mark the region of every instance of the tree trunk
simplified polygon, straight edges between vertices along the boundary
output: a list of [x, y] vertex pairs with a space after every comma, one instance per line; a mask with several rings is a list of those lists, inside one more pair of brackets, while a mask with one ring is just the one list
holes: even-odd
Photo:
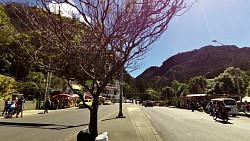
[[96, 103], [96, 99], [94, 99], [92, 107], [92, 110], [90, 112], [90, 118], [89, 131], [91, 134], [93, 138], [93, 141], [95, 141], [96, 136], [97, 138], [98, 132], [97, 120], [98, 114], [98, 105], [99, 107], [98, 103], [98, 99]]

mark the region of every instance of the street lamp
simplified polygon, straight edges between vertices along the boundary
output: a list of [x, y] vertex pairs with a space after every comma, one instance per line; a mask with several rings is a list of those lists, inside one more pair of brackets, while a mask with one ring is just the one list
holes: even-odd
[[120, 95], [119, 99], [120, 97], [119, 106], [119, 113], [117, 117], [115, 118], [125, 118], [125, 116], [123, 116], [122, 109], [122, 104], [123, 90], [123, 84], [122, 86], [123, 80], [123, 67], [121, 68], [120, 79]]
[[218, 43], [222, 46], [224, 46], [224, 44], [216, 40], [212, 40], [212, 42]]

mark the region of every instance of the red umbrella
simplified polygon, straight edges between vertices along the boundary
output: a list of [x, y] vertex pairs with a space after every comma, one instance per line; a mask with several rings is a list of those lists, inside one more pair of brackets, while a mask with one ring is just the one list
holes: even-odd
[[56, 100], [58, 98], [62, 97], [66, 98], [72, 96], [69, 94], [58, 94], [53, 96], [49, 99], [52, 101]]

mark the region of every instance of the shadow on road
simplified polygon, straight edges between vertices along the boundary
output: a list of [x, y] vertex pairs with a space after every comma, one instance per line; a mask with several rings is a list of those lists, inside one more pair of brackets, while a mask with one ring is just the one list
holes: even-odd
[[228, 121], [227, 122], [222, 120], [216, 120], [216, 122], [219, 122], [223, 124], [234, 124]]
[[115, 119], [119, 119], [115, 117], [114, 118], [104, 119], [100, 121], [106, 121]]
[[47, 129], [54, 130], [61, 130], [65, 129], [74, 128], [82, 126], [86, 126], [89, 124], [73, 125], [60, 125], [54, 124], [38, 123], [25, 123], [9, 122], [0, 122], [0, 125], [3, 126], [13, 126], [18, 127], [33, 128]]

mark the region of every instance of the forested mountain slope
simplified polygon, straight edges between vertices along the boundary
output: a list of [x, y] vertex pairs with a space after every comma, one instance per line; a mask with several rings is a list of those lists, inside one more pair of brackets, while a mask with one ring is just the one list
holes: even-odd
[[239, 68], [244, 71], [250, 71], [250, 47], [239, 48], [233, 45], [227, 45], [225, 46], [206, 46], [199, 49], [188, 52], [179, 53], [169, 58], [163, 62], [162, 66], [158, 67], [151, 67], [146, 70], [140, 75], [135, 79], [154, 79], [157, 77], [165, 77], [171, 80], [175, 79], [181, 81], [185, 81], [193, 77], [200, 75], [206, 75], [207, 78], [217, 76], [227, 68], [233, 66]]

